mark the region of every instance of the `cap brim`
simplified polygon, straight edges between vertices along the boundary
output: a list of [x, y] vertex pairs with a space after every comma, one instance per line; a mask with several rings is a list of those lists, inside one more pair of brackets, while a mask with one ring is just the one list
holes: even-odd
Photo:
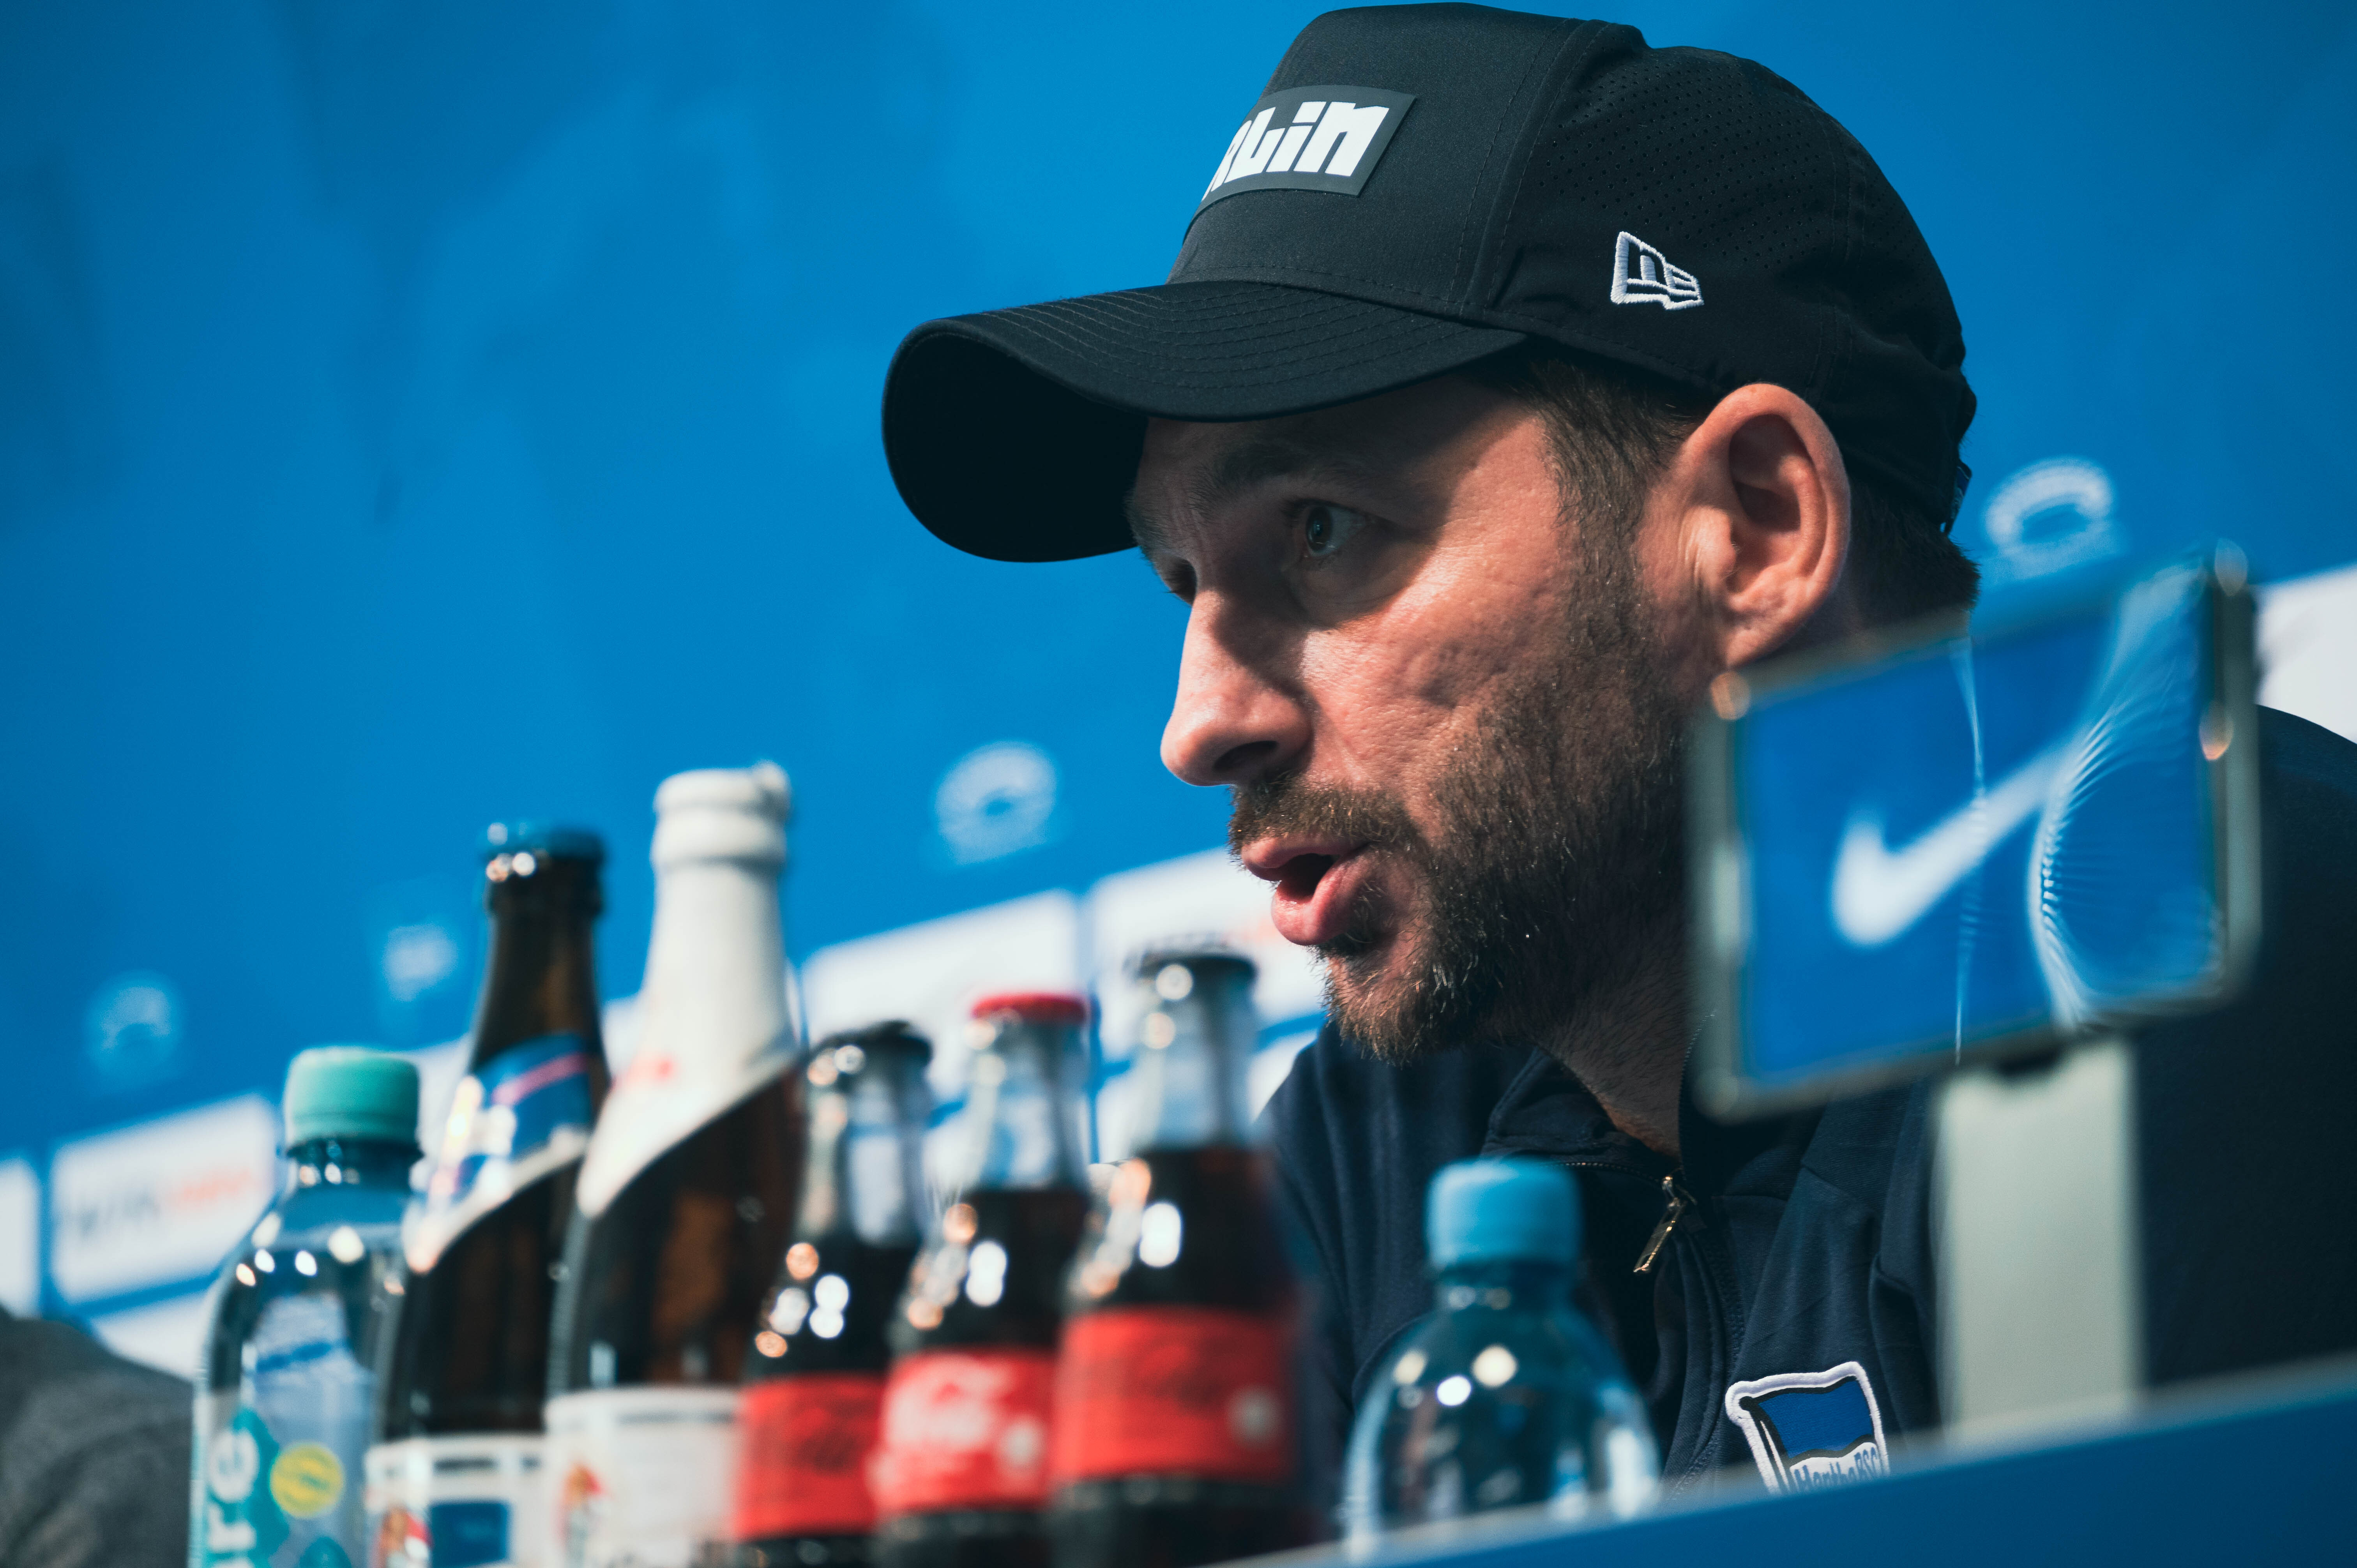
[[1201, 422], [1251, 421], [1338, 405], [1448, 372], [1526, 340], [1520, 331], [1478, 327], [1358, 299], [1270, 284], [1180, 283], [927, 322], [905, 338], [887, 375], [883, 440], [893, 478], [909, 510], [944, 542], [985, 558], [1024, 563], [1071, 559], [1125, 549], [1132, 542], [1122, 504], [1134, 480], [1147, 416]]

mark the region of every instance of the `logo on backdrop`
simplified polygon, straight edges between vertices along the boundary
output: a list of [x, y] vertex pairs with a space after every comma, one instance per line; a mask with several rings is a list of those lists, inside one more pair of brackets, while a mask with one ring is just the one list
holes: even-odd
[[952, 864], [965, 865], [987, 862], [1043, 844], [1053, 835], [1060, 779], [1053, 760], [1039, 747], [1019, 741], [1003, 741], [982, 746], [963, 757], [946, 772], [937, 789], [934, 804], [938, 832]]
[[1984, 510], [1983, 527], [1993, 553], [1982, 563], [1985, 581], [1993, 585], [2031, 579], [2123, 553], [2126, 542], [2114, 517], [2114, 487], [2104, 468], [2083, 457], [2061, 456], [2031, 464], [2011, 476], [1993, 493]]
[[1772, 1491], [1800, 1491], [1888, 1473], [1888, 1451], [1878, 1405], [1867, 1376], [1860, 1364], [1851, 1360], [1821, 1372], [1782, 1374], [1731, 1385], [1724, 1397], [1725, 1412], [1742, 1428], [1762, 1477]]
[[91, 1001], [86, 1016], [85, 1066], [93, 1089], [102, 1093], [145, 1086], [172, 1076], [178, 1065], [182, 1009], [171, 983], [161, 975], [142, 972], [122, 975], [102, 985]]
[[1319, 190], [1351, 196], [1360, 195], [1414, 100], [1413, 95], [1360, 87], [1319, 86], [1290, 89], [1263, 97], [1232, 137], [1197, 209], [1244, 190], [1277, 188]]
[[1673, 265], [1660, 250], [1625, 231], [1618, 234], [1609, 296], [1614, 305], [1658, 304], [1665, 312], [1700, 306], [1705, 302], [1695, 274]]

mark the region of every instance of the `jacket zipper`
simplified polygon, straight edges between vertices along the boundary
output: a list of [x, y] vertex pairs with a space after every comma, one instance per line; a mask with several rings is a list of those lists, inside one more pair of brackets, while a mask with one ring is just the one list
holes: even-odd
[[1703, 1224], [1695, 1201], [1673, 1173], [1661, 1178], [1664, 1208], [1634, 1267], [1634, 1274], [1644, 1275], [1652, 1271], [1680, 1221], [1691, 1214], [1697, 1228]]

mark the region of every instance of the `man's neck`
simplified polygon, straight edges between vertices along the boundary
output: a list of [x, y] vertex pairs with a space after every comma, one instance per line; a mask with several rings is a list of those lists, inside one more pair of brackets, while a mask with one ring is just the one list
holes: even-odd
[[1658, 1153], [1679, 1158], [1680, 1095], [1689, 1039], [1688, 1004], [1683, 932], [1674, 930], [1641, 949], [1645, 954], [1620, 983], [1593, 993], [1541, 1042], [1589, 1090], [1616, 1127]]

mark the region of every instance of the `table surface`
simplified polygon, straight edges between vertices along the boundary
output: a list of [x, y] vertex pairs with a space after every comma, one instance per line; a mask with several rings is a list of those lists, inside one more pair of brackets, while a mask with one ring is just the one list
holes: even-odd
[[1606, 1568], [1714, 1563], [1890, 1563], [1913, 1567], [2113, 1563], [2357, 1562], [2350, 1519], [2357, 1508], [2357, 1362], [2338, 1362], [2158, 1399], [2127, 1420], [1978, 1444], [1948, 1444], [1901, 1455], [1886, 1478], [1782, 1498], [1749, 1487], [1616, 1525], [1563, 1527], [1509, 1517], [1401, 1536], [1372, 1551], [1334, 1548], [1288, 1556], [1300, 1568], [1324, 1563], [1387, 1568]]

